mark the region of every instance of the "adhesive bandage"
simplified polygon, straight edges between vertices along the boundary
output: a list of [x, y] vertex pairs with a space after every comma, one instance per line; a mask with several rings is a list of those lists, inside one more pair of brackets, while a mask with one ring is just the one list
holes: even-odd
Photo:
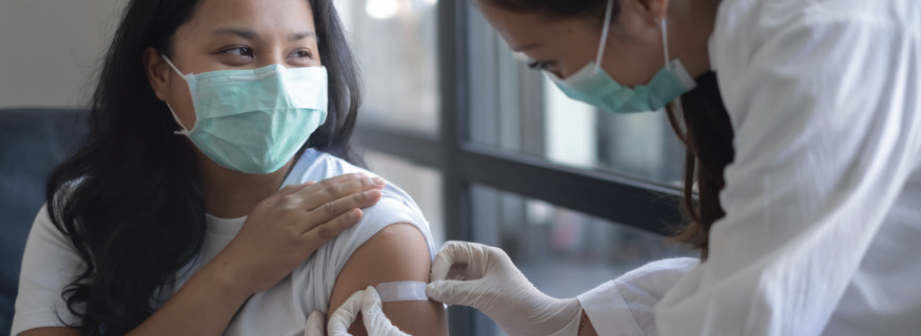
[[382, 302], [411, 301], [427, 301], [428, 299], [425, 289], [426, 289], [426, 283], [413, 281], [405, 281], [401, 282], [383, 283], [376, 286], [375, 288], [380, 296]]

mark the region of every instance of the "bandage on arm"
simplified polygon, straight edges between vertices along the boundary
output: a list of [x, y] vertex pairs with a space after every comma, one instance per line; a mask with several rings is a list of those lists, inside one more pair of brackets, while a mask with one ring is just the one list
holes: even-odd
[[380, 296], [383, 303], [390, 302], [413, 301], [429, 301], [425, 291], [426, 286], [426, 282], [410, 281], [384, 283], [374, 286]]

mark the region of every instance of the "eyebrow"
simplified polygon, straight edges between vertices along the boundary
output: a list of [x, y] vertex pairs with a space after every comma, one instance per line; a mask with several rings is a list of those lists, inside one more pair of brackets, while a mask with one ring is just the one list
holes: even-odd
[[302, 32], [290, 34], [289, 41], [298, 41], [308, 37], [316, 37], [316, 33], [312, 31], [304, 31]]
[[248, 29], [227, 27], [223, 27], [215, 30], [211, 35], [221, 35], [230, 34], [239, 36], [251, 40], [256, 39], [257, 35], [255, 31]]
[[[227, 27], [223, 27], [215, 30], [211, 35], [219, 35], [230, 34], [239, 36], [246, 39], [254, 40], [258, 39], [258, 34], [254, 31], [250, 29], [240, 28]], [[316, 32], [307, 30], [309, 31], [305, 31], [289, 34], [289, 41], [298, 41], [308, 37], [316, 37]]]
[[526, 45], [517, 47], [512, 47], [512, 50], [516, 52], [523, 52], [527, 50], [533, 49], [542, 45], [542, 43], [538, 42]]

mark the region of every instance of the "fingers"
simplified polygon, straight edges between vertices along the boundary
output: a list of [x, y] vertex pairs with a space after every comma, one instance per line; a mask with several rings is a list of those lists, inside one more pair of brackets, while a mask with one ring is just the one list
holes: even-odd
[[[474, 243], [459, 241], [447, 241], [439, 251], [436, 256], [433, 263], [430, 281], [450, 280], [449, 275], [453, 268], [456, 272], [455, 264], [471, 264], [471, 259], [484, 256], [484, 251], [485, 245]], [[463, 274], [464, 279], [470, 279], [479, 278], [470, 274]]]
[[303, 198], [304, 206], [307, 210], [312, 211], [325, 205], [330, 202], [367, 191], [372, 190], [379, 190], [384, 187], [385, 181], [379, 177], [372, 177], [366, 174], [360, 173], [358, 174], [350, 174], [337, 176], [320, 182], [310, 187], [301, 190], [296, 194]]
[[[308, 229], [302, 234], [302, 238], [308, 241], [317, 249], [347, 229], [349, 229], [360, 221], [363, 215], [362, 211], [358, 209], [354, 209], [322, 224]], [[315, 222], [311, 220], [308, 222]]]
[[315, 310], [310, 314], [306, 323], [305, 331], [304, 336], [325, 336], [324, 324], [325, 320], [323, 314]]
[[329, 323], [327, 328], [330, 336], [352, 336], [348, 332], [349, 327], [354, 323], [360, 311], [365, 291], [361, 290], [353, 294], [343, 303], [341, 307], [331, 314], [329, 319]]
[[[365, 291], [364, 297], [363, 297], [361, 310], [364, 316], [367, 318], [371, 315], [379, 314], [383, 315], [382, 308], [382, 301], [379, 295], [374, 286], [369, 286]], [[367, 319], [365, 322], [367, 326], [369, 321]]]
[[432, 300], [450, 305], [457, 305], [470, 306], [476, 308], [479, 298], [484, 294], [480, 288], [482, 280], [461, 281], [459, 280], [444, 280], [432, 282], [426, 286], [426, 294]]
[[345, 213], [355, 210], [367, 208], [379, 202], [382, 196], [380, 190], [369, 190], [362, 193], [349, 196], [330, 202], [308, 213], [300, 224], [301, 232], [306, 232], [311, 230], [319, 223], [323, 223], [331, 221]]

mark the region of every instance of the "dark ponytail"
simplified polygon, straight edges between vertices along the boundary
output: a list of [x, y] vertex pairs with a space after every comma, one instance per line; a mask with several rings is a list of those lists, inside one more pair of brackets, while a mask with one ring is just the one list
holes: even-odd
[[[192, 18], [200, 2], [193, 0], [133, 0], [128, 5], [104, 61], [92, 99], [89, 116], [90, 132], [78, 151], [53, 171], [46, 189], [48, 211], [56, 227], [67, 236], [83, 263], [79, 272], [62, 294], [70, 312], [79, 318], [76, 327], [81, 335], [119, 335], [127, 333], [147, 319], [170, 293], [159, 292], [171, 289], [180, 274], [199, 252], [205, 236], [205, 211], [193, 149], [187, 139], [173, 134], [177, 127], [165, 104], [156, 98], [147, 78], [142, 61], [145, 50], [150, 47], [171, 56], [173, 36], [177, 29]], [[351, 138], [360, 101], [360, 91], [353, 58], [345, 40], [335, 7], [328, 0], [309, 0], [315, 17], [320, 53], [329, 74], [329, 121], [312, 135], [306, 146], [329, 152], [355, 164], [364, 165], [360, 157], [353, 152]]]
[[[725, 216], [719, 197], [721, 190], [725, 187], [724, 170], [734, 159], [733, 137], [734, 133], [728, 114], [723, 103], [715, 73], [708, 72], [696, 79], [697, 87], [681, 97], [683, 109], [675, 108], [674, 104], [667, 108], [668, 118], [673, 129], [686, 147], [681, 205], [682, 211], [689, 220], [689, 224], [678, 231], [672, 241], [684, 243], [701, 250], [701, 258], [706, 260], [709, 249], [709, 233], [713, 223]], [[694, 201], [695, 190], [699, 200]]]

